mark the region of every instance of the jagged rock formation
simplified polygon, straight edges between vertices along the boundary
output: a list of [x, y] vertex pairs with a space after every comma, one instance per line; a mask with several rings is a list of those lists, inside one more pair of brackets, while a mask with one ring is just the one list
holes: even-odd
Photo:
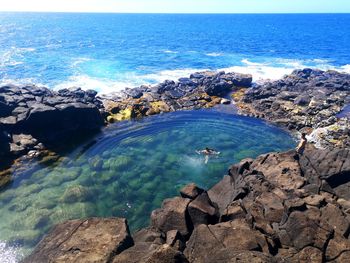
[[20, 87], [8, 85], [0, 88], [0, 152], [3, 160], [19, 156], [25, 153], [29, 150], [34, 149], [39, 142], [52, 145], [58, 145], [65, 141], [65, 139], [70, 138], [75, 134], [81, 135], [98, 130], [103, 124], [103, 118], [99, 111], [102, 105], [102, 103], [94, 97], [98, 94], [94, 91], [84, 91], [80, 89], [70, 90], [63, 90], [56, 92], [45, 88], [33, 86]]
[[[270, 153], [262, 155], [255, 159], [246, 159], [231, 167], [227, 175], [207, 192], [192, 183], [181, 190], [181, 197], [164, 200], [162, 207], [152, 212], [150, 226], [135, 233], [133, 237], [133, 246], [117, 252], [111, 261], [102, 260], [98, 261], [88, 260], [86, 262], [134, 263], [139, 262], [165, 263], [180, 262], [203, 263], [219, 262], [223, 263], [234, 262], [286, 262], [290, 263], [305, 262], [311, 263], [330, 262], [350, 262], [350, 256], [350, 196], [349, 191], [344, 191], [350, 186], [350, 149], [319, 150], [309, 146], [303, 155], [297, 155], [294, 150], [282, 153]], [[85, 255], [82, 249], [77, 249], [68, 241], [62, 241], [60, 245], [60, 254], [50, 253], [50, 262], [57, 262], [73, 253]], [[57, 227], [40, 243], [35, 251], [28, 259], [39, 259], [58, 235], [57, 229], [65, 230], [66, 224]], [[76, 234], [78, 239], [83, 239], [90, 231], [82, 231]], [[105, 230], [102, 229], [96, 233], [102, 235]], [[99, 238], [91, 243], [100, 242]], [[116, 248], [121, 248], [117, 243]]]
[[102, 97], [105, 108], [110, 114], [108, 121], [112, 122], [132, 118], [152, 115], [163, 112], [167, 112], [181, 110], [189, 110], [212, 107], [217, 104], [230, 102], [221, 97], [226, 95], [231, 91], [240, 87], [250, 87], [252, 82], [252, 76], [244, 74], [219, 72], [202, 72], [193, 74], [188, 78], [181, 78], [177, 81], [165, 81], [154, 86], [143, 86], [132, 89], [126, 89], [120, 92], [109, 94]]
[[283, 126], [291, 130], [310, 132], [313, 131], [312, 135], [319, 144], [324, 147], [334, 147], [332, 146], [346, 147], [350, 147], [350, 123], [348, 119], [338, 119], [336, 116], [345, 106], [350, 104], [350, 75], [341, 73], [334, 71], [326, 71], [307, 69], [302, 70], [297, 70], [280, 80], [265, 83], [246, 90], [234, 96], [240, 113], [256, 117], [263, 118], [269, 121]]

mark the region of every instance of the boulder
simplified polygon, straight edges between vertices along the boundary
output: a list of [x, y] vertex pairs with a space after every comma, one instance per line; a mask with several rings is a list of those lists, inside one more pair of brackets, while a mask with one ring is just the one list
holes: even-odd
[[182, 235], [186, 237], [190, 234], [192, 230], [192, 226], [187, 213], [187, 208], [191, 200], [186, 198], [176, 197], [175, 198], [169, 199], [164, 200], [161, 208], [156, 210], [152, 211], [151, 218], [151, 223], [154, 228], [158, 229], [164, 233], [165, 233], [171, 230], [178, 230]]
[[211, 201], [218, 207], [220, 214], [222, 214], [229, 204], [231, 204], [234, 200], [237, 195], [233, 179], [229, 176], [225, 176], [224, 178], [215, 185], [209, 190], [208, 191], [208, 195]]
[[250, 169], [257, 171], [262, 173], [268, 181], [275, 185], [284, 190], [292, 190], [301, 188], [305, 183], [305, 179], [300, 168], [298, 161], [295, 157], [295, 152], [294, 150], [282, 153], [271, 153], [264, 155], [260, 156], [250, 165]]
[[198, 187], [196, 184], [192, 183], [183, 187], [180, 191], [180, 193], [183, 198], [188, 198], [193, 200], [194, 199], [199, 195], [204, 192], [204, 190]]
[[37, 246], [31, 255], [24, 259], [24, 263], [64, 262], [110, 262], [115, 256], [133, 245], [133, 241], [130, 235], [126, 220], [121, 218], [92, 218], [83, 220], [73, 220], [57, 225]]
[[218, 220], [218, 214], [217, 209], [213, 203], [211, 201], [207, 193], [203, 191], [203, 193], [196, 197], [196, 199], [189, 203], [188, 208], [188, 213], [190, 217], [192, 223], [194, 227], [200, 224], [215, 224]]
[[292, 247], [299, 251], [308, 246], [312, 246], [317, 248], [323, 251], [325, 248], [327, 243], [333, 234], [333, 229], [327, 224], [320, 222], [317, 220], [309, 217], [307, 213], [299, 211], [293, 211], [289, 216], [285, 224], [281, 225], [278, 233], [279, 239], [283, 246]]
[[[200, 225], [195, 228], [188, 242], [184, 253], [190, 262], [197, 263], [204, 262], [211, 262], [206, 259], [211, 258], [212, 262], [216, 262], [211, 255], [218, 255], [220, 250], [225, 249], [233, 252], [250, 251], [261, 251], [268, 246], [267, 245], [265, 238], [262, 234], [257, 231], [252, 230], [244, 220], [236, 220], [228, 222], [213, 225]], [[233, 258], [238, 255], [232, 255]], [[230, 260], [225, 262], [231, 262]]]
[[350, 186], [350, 150], [348, 149], [340, 148], [328, 150], [317, 149], [313, 147], [308, 147], [304, 153], [300, 158], [299, 163], [305, 177], [310, 181], [314, 181], [318, 178], [325, 179], [329, 186], [336, 192], [338, 196], [350, 201], [350, 194], [349, 190]]

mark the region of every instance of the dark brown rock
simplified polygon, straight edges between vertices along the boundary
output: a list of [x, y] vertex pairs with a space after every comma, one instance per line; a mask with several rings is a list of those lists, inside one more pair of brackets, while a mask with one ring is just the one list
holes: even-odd
[[193, 200], [194, 199], [199, 195], [204, 192], [204, 190], [198, 187], [196, 184], [192, 183], [183, 187], [180, 191], [180, 193], [183, 198], [188, 198]]
[[328, 261], [329, 261], [337, 259], [341, 254], [345, 252], [350, 251], [350, 241], [342, 236], [342, 235], [336, 233], [334, 237], [330, 240], [325, 254], [327, 262]]
[[345, 215], [340, 209], [340, 208], [332, 204], [327, 204], [327, 206], [323, 207], [321, 210], [322, 215], [322, 219], [327, 221], [330, 226], [334, 228], [335, 232], [336, 232], [345, 237], [348, 237], [350, 224]]
[[196, 226], [200, 224], [213, 224], [217, 222], [218, 220], [217, 209], [213, 203], [211, 201], [207, 193], [203, 191], [203, 193], [196, 197], [196, 199], [191, 202], [188, 206], [188, 212], [192, 222], [193, 226]]
[[135, 243], [144, 242], [148, 242], [156, 244], [164, 244], [165, 242], [165, 237], [164, 233], [158, 231], [158, 230], [150, 228], [144, 228], [138, 231], [133, 235], [133, 239]]
[[248, 224], [243, 220], [237, 220], [213, 225], [200, 225], [196, 227], [188, 242], [185, 250], [185, 254], [189, 261], [194, 263], [205, 262], [210, 255], [213, 254], [222, 249], [229, 249], [234, 252], [245, 251], [262, 251], [267, 245], [265, 237], [257, 231], [252, 230]]
[[68, 262], [110, 262], [116, 254], [120, 253], [133, 245], [133, 241], [130, 235], [126, 220], [121, 218], [107, 218], [103, 219], [97, 218], [82, 220], [72, 220], [58, 225], [40, 242], [32, 254], [23, 261], [24, 263], [34, 262], [32, 263], [61, 262], [63, 263]]
[[[245, 192], [245, 190], [244, 190], [238, 186], [238, 190], [235, 189], [235, 185], [234, 181], [231, 176], [225, 176], [224, 178], [215, 185], [208, 191], [208, 195], [211, 201], [218, 206], [220, 214], [224, 212], [224, 211], [230, 203], [231, 203], [238, 197], [241, 192]], [[243, 182], [241, 186], [245, 185]]]
[[308, 217], [307, 213], [296, 211], [290, 214], [285, 224], [281, 226], [278, 234], [281, 244], [289, 247], [293, 247], [299, 251], [308, 246], [316, 247], [323, 250], [333, 233], [333, 229], [330, 228], [330, 226]]
[[278, 153], [271, 153], [264, 155], [260, 156], [251, 164], [250, 169], [258, 171], [262, 173], [268, 181], [275, 185], [284, 190], [292, 190], [300, 188], [305, 184], [305, 179], [302, 174], [298, 161], [295, 158], [295, 151], [288, 151], [290, 152]]
[[187, 207], [191, 200], [186, 198], [176, 197], [175, 198], [163, 200], [162, 208], [153, 211], [151, 215], [151, 221], [152, 226], [161, 231], [165, 233], [171, 230], [177, 230], [184, 236], [189, 235], [192, 228], [188, 219], [187, 211]]
[[184, 255], [179, 251], [175, 249], [167, 244], [161, 245], [151, 245], [148, 243], [136, 243], [134, 246], [118, 255], [114, 259], [111, 263], [138, 263], [142, 262], [147, 263], [188, 263], [188, 261]]

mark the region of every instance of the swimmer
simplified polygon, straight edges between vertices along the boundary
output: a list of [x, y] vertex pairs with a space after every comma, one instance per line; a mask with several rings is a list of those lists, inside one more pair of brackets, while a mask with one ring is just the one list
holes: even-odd
[[212, 155], [218, 155], [221, 153], [214, 150], [215, 149], [211, 149], [207, 147], [203, 150], [196, 150], [197, 154], [201, 154], [205, 155], [205, 164], [207, 164], [209, 159], [209, 156]]

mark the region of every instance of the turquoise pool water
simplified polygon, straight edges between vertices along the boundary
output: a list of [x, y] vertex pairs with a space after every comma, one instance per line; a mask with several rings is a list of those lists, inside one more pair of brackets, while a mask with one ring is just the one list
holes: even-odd
[[[28, 253], [54, 224], [70, 219], [97, 216], [107, 216], [126, 217], [132, 230], [146, 226], [149, 222], [149, 216], [152, 210], [159, 207], [163, 199], [177, 195], [180, 188], [191, 181], [205, 188], [210, 187], [225, 175], [230, 165], [246, 157], [254, 157], [265, 152], [286, 150], [294, 146], [295, 142], [286, 132], [259, 120], [211, 110], [200, 110], [171, 113], [155, 116], [136, 121], [128, 121], [109, 126], [92, 141], [68, 154], [58, 162], [49, 166], [37, 165], [14, 180], [13, 184], [0, 192], [0, 244], [19, 247], [23, 254]], [[222, 153], [205, 164], [204, 157], [195, 152], [206, 147], [217, 149]]]

